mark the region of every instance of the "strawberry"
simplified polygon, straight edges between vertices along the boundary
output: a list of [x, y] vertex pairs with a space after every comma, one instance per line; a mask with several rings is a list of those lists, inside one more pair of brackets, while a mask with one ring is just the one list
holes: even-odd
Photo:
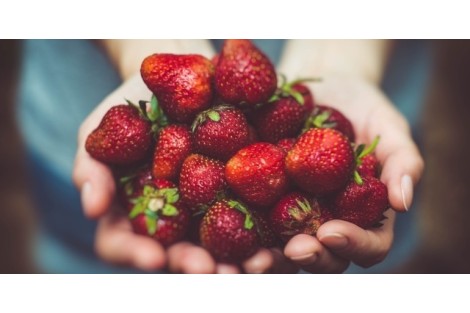
[[327, 221], [332, 219], [332, 213], [325, 205], [320, 203], [317, 199], [298, 192], [293, 192], [284, 196], [275, 206], [270, 213], [270, 222], [275, 233], [282, 241], [287, 242], [289, 239], [298, 234], [304, 234], [315, 235], [319, 227]]
[[153, 178], [151, 167], [148, 166], [141, 169], [136, 173], [132, 175], [123, 176], [119, 179], [118, 186], [118, 197], [121, 203], [129, 214], [134, 206], [131, 200], [137, 197], [142, 196], [143, 188], [147, 185], [151, 184], [155, 185], [158, 189], [169, 188], [175, 188], [176, 186], [170, 181], [163, 179]]
[[293, 147], [296, 141], [296, 139], [294, 138], [283, 138], [285, 139], [281, 139], [276, 145], [280, 148], [283, 149], [286, 153], [290, 151]]
[[361, 163], [356, 169], [358, 173], [359, 173], [361, 177], [374, 177], [378, 178], [379, 176], [379, 164], [377, 159], [373, 154], [369, 154], [369, 155], [364, 156]]
[[183, 125], [172, 124], [162, 129], [159, 134], [156, 145], [153, 160], [153, 174], [155, 178], [161, 178], [176, 181], [179, 176], [180, 170], [183, 163], [187, 156], [192, 152], [193, 146], [192, 134], [189, 130], [189, 128]]
[[180, 193], [183, 201], [194, 212], [201, 210], [206, 210], [216, 199], [224, 194], [226, 188], [225, 171], [225, 166], [222, 162], [197, 154], [192, 154], [186, 158], [182, 166], [179, 182]]
[[272, 96], [276, 89], [277, 83], [276, 73], [273, 65], [265, 54], [252, 44], [251, 40], [236, 40], [232, 39], [224, 42], [215, 71], [215, 88], [217, 93], [226, 103], [233, 104], [238, 104], [245, 103], [249, 105], [253, 105], [265, 102]]
[[294, 99], [295, 98], [282, 98], [272, 103], [267, 104], [258, 109], [253, 120], [253, 125], [255, 125], [257, 132], [261, 140], [266, 142], [275, 143], [284, 138], [295, 137], [299, 134], [308, 115], [308, 113], [303, 106]]
[[311, 116], [306, 120], [304, 127], [304, 131], [313, 128], [330, 128], [335, 129], [343, 133], [351, 142], [355, 142], [355, 135], [353, 127], [350, 121], [338, 110], [328, 106], [322, 105], [316, 105]]
[[294, 182], [304, 190], [318, 196], [327, 194], [335, 191], [345, 186], [352, 176], [355, 167], [354, 152], [348, 139], [341, 133], [333, 129], [323, 128], [315, 128], [309, 130], [300, 136], [294, 146], [288, 153], [286, 159], [286, 168], [289, 175]]
[[94, 158], [102, 162], [107, 164], [126, 165], [140, 161], [147, 157], [153, 145], [153, 141], [152, 124], [136, 106], [129, 104], [123, 104], [114, 106], [108, 110], [102, 119], [99, 125], [87, 138], [85, 145], [87, 152]]
[[266, 207], [275, 203], [287, 189], [288, 185], [284, 162], [285, 152], [274, 145], [267, 143], [255, 143], [244, 148], [239, 151], [227, 162], [225, 170], [227, 182], [234, 192], [249, 204], [255, 206]]
[[257, 132], [261, 140], [273, 143], [285, 138], [298, 136], [308, 116], [313, 111], [313, 98], [310, 92], [306, 86], [299, 83], [299, 81], [295, 81], [290, 83], [284, 83], [270, 100], [252, 113], [250, 116], [252, 122], [256, 127]]
[[[130, 200], [134, 205], [129, 215], [134, 231], [139, 234], [146, 235], [155, 239], [165, 246], [168, 246], [182, 239], [185, 235], [189, 224], [190, 216], [189, 212], [179, 199], [178, 188], [160, 188], [156, 185], [151, 183], [144, 186], [141, 195]], [[166, 186], [170, 182], [165, 182]]]
[[181, 123], [190, 123], [198, 113], [208, 108], [211, 103], [213, 92], [213, 83], [214, 67], [210, 60], [200, 55], [191, 54], [187, 55], [161, 54], [153, 54], [144, 59], [141, 66], [141, 75], [146, 85], [154, 94], [157, 98], [163, 110], [170, 120]]
[[384, 218], [383, 213], [390, 207], [387, 194], [387, 186], [375, 177], [363, 177], [362, 184], [358, 184], [355, 180], [351, 180], [345, 188], [334, 195], [330, 200], [331, 206], [334, 210], [334, 214], [335, 218], [341, 219], [355, 224], [365, 229], [373, 227], [380, 226], [380, 221]]
[[210, 252], [216, 260], [223, 262], [234, 263], [238, 263], [253, 255], [259, 248], [259, 240], [256, 228], [250, 212], [244, 205], [239, 202], [232, 200], [222, 200], [217, 202], [209, 208], [202, 221], [200, 228], [200, 238], [202, 246]]
[[210, 109], [199, 114], [193, 124], [192, 129], [194, 137], [195, 150], [200, 153], [223, 161], [227, 161], [231, 157], [239, 150], [248, 144], [249, 138], [249, 131], [248, 124], [244, 115], [239, 109], [232, 107], [222, 105]]
[[358, 184], [362, 184], [362, 177], [368, 177], [366, 176], [374, 177], [378, 177], [379, 173], [379, 165], [377, 160], [373, 153], [380, 140], [380, 136], [376, 136], [372, 143], [368, 146], [361, 144], [356, 147], [355, 154], [355, 158], [356, 168], [354, 172], [354, 179]]

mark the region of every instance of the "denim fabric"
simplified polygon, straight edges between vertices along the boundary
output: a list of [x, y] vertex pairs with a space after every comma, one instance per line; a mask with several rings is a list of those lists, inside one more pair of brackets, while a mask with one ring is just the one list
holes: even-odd
[[[135, 272], [130, 269], [117, 268], [106, 264], [97, 259], [93, 252], [93, 240], [96, 224], [83, 216], [78, 193], [73, 185], [71, 177], [76, 146], [76, 137], [79, 126], [84, 119], [102, 99], [120, 85], [120, 77], [102, 51], [93, 42], [81, 40], [30, 40], [23, 43], [23, 64], [19, 93], [18, 120], [27, 148], [33, 193], [36, 206], [39, 213], [41, 229], [36, 238], [36, 262], [43, 272], [76, 273], [108, 273]], [[400, 43], [389, 67], [383, 88], [414, 126], [418, 117], [429, 67], [429, 54], [425, 42], [414, 41]], [[388, 258], [382, 263], [367, 270], [352, 266], [347, 271], [351, 273], [374, 272], [385, 272], [399, 265], [410, 255], [417, 243], [418, 238], [414, 224], [415, 214], [413, 209], [410, 214], [400, 215], [397, 220], [394, 246]], [[256, 40], [255, 42], [274, 61], [278, 61], [282, 50], [283, 40]], [[214, 46], [220, 46], [221, 41], [214, 40]]]

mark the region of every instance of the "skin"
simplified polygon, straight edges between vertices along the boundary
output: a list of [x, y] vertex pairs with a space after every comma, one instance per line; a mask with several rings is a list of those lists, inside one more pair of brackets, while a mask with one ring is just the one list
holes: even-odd
[[[388, 218], [383, 227], [373, 231], [364, 230], [348, 222], [333, 220], [320, 227], [317, 238], [300, 234], [290, 240], [282, 253], [277, 249], [261, 249], [252, 257], [239, 265], [217, 264], [206, 250], [186, 242], [177, 243], [166, 250], [154, 240], [134, 234], [125, 216], [119, 214], [113, 203], [115, 187], [111, 172], [105, 165], [91, 158], [84, 149], [85, 138], [98, 124], [104, 114], [111, 106], [122, 102], [124, 98], [135, 100], [150, 98], [150, 93], [142, 81], [138, 72], [142, 59], [147, 55], [158, 52], [185, 53], [199, 53], [210, 58], [215, 54], [207, 40], [163, 40], [159, 41], [105, 41], [101, 43], [123, 77], [123, 84], [102, 101], [83, 123], [79, 131], [77, 151], [73, 176], [75, 184], [80, 191], [85, 215], [92, 219], [97, 219], [99, 224], [95, 240], [95, 250], [102, 259], [111, 263], [126, 265], [149, 271], [165, 268], [174, 273], [294, 273], [300, 267], [307, 271], [322, 273], [339, 273], [344, 271], [351, 262], [367, 267], [382, 261], [391, 247], [393, 236], [394, 213], [391, 209], [387, 214]], [[327, 103], [341, 110], [350, 118], [357, 133], [358, 141], [368, 143], [379, 133], [382, 139], [375, 153], [383, 167], [381, 180], [388, 185], [390, 203], [396, 211], [403, 211], [412, 204], [413, 187], [422, 175], [423, 161], [411, 138], [408, 124], [378, 88], [387, 56], [388, 44], [378, 41], [294, 41], [287, 45], [279, 71], [293, 79], [297, 77], [322, 77], [324, 82], [310, 85], [319, 103]], [[403, 175], [409, 175], [410, 181], [401, 184]]]
[[[413, 194], [413, 187], [421, 177], [424, 165], [421, 155], [411, 137], [409, 126], [405, 119], [395, 108], [378, 87], [385, 65], [390, 44], [383, 41], [310, 41], [290, 41], [284, 55], [296, 55], [298, 58], [283, 58], [279, 71], [286, 73], [288, 77], [308, 77], [315, 76], [323, 78], [323, 82], [310, 85], [317, 103], [327, 103], [343, 112], [351, 121], [356, 132], [357, 142], [370, 144], [376, 135], [381, 135], [381, 142], [376, 149], [376, 155], [383, 168], [380, 179], [387, 185], [389, 200], [393, 209], [386, 212], [387, 219], [382, 227], [374, 230], [365, 230], [345, 221], [334, 220], [326, 223], [320, 227], [316, 237], [297, 235], [288, 242], [283, 253], [304, 270], [315, 273], [342, 273], [351, 261], [363, 267], [369, 267], [382, 261], [390, 250], [393, 240], [393, 226], [395, 219], [395, 211], [402, 212], [411, 206]], [[313, 60], [323, 60], [319, 64]]]

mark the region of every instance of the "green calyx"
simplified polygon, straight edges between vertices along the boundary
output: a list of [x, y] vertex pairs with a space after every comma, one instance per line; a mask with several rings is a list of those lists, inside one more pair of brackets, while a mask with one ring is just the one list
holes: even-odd
[[147, 230], [149, 235], [155, 234], [157, 227], [157, 221], [162, 216], [170, 217], [179, 215], [178, 208], [174, 205], [179, 199], [178, 188], [167, 188], [157, 189], [147, 184], [143, 189], [142, 195], [131, 200], [134, 206], [129, 214], [129, 218], [133, 219], [142, 214], [145, 215]]
[[[363, 144], [358, 145], [355, 151], [355, 158], [356, 168], [360, 166], [364, 157], [374, 152], [380, 140], [380, 136], [376, 136], [373, 141], [369, 146], [367, 146]], [[353, 176], [354, 174], [354, 178], [355, 182], [359, 185], [363, 185], [363, 181], [360, 175], [357, 170], [355, 170]]]
[[305, 219], [305, 217], [309, 215], [312, 211], [312, 209], [308, 200], [304, 198], [302, 200], [296, 199], [297, 206], [294, 206], [288, 209], [288, 212], [292, 218], [293, 217], [296, 221], [301, 221]]
[[152, 123], [152, 132], [156, 133], [160, 129], [168, 124], [168, 120], [162, 109], [159, 104], [158, 99], [153, 94], [150, 101], [140, 100], [137, 105], [127, 99], [125, 99], [128, 104], [138, 109], [141, 116]]
[[245, 206], [241, 203], [237, 201], [233, 200], [228, 200], [227, 202], [230, 207], [235, 209], [239, 211], [245, 215], [244, 226], [244, 228], [250, 230], [253, 228], [254, 224], [253, 219], [251, 214]]
[[275, 92], [268, 101], [268, 104], [279, 100], [282, 98], [291, 97], [295, 99], [300, 105], [304, 105], [305, 101], [304, 96], [301, 92], [297, 91], [293, 88], [294, 85], [306, 82], [318, 82], [322, 80], [319, 78], [307, 78], [297, 79], [288, 83], [284, 74], [280, 74], [280, 87], [277, 88]]
[[215, 122], [219, 122], [221, 118], [220, 113], [221, 111], [232, 108], [231, 106], [227, 105], [219, 105], [217, 106], [209, 109], [202, 112], [198, 114], [193, 123], [191, 127], [191, 131], [194, 133], [197, 128], [208, 120]]

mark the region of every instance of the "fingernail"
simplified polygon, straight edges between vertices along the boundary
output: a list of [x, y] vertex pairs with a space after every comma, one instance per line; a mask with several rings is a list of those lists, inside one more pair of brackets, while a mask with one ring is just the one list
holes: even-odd
[[91, 198], [92, 191], [92, 187], [90, 182], [85, 182], [82, 187], [81, 192], [81, 198], [82, 206], [85, 207], [90, 204], [89, 203]]
[[411, 205], [413, 192], [413, 183], [411, 177], [408, 175], [404, 175], [401, 179], [401, 191], [403, 204], [406, 211], [408, 211]]
[[295, 256], [291, 257], [291, 260], [295, 261], [297, 263], [304, 265], [312, 264], [316, 261], [317, 257], [317, 254], [315, 253], [311, 253], [307, 254], [299, 256]]
[[339, 233], [330, 233], [332, 234], [327, 234], [318, 239], [320, 240], [320, 241], [328, 246], [328, 247], [336, 249], [340, 249], [345, 248], [348, 244], [348, 239], [343, 235]]

